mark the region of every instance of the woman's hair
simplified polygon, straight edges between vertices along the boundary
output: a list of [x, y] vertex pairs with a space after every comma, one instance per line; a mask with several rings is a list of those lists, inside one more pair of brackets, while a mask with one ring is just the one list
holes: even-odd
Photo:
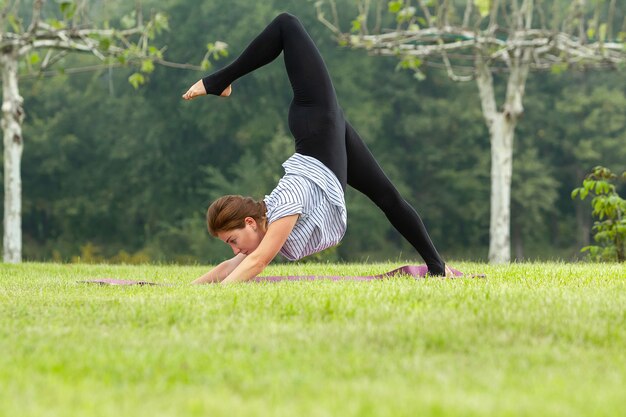
[[266, 206], [263, 200], [258, 201], [251, 198], [238, 195], [226, 195], [213, 202], [209, 207], [207, 213], [208, 232], [216, 238], [219, 231], [228, 231], [245, 227], [245, 218], [250, 217], [254, 218], [261, 228], [265, 229], [266, 211]]

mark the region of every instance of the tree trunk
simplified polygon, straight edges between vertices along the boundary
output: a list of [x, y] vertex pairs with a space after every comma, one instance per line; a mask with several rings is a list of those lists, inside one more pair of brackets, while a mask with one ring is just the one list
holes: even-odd
[[19, 93], [17, 74], [18, 68], [18, 56], [11, 51], [0, 53], [0, 67], [2, 71], [3, 92], [2, 115], [1, 127], [4, 133], [4, 223], [3, 256], [4, 262], [13, 263], [21, 263], [22, 247], [21, 216], [21, 158], [23, 149], [22, 132], [21, 126], [24, 116], [22, 105], [23, 100]]
[[510, 235], [510, 214], [513, 142], [515, 124], [508, 120], [503, 113], [498, 113], [493, 116], [494, 120], [490, 130], [491, 142], [491, 203], [489, 259], [491, 263], [509, 263], [511, 254]]
[[530, 59], [530, 50], [514, 50], [508, 67], [510, 71], [503, 112], [499, 112], [497, 108], [491, 70], [484, 60], [482, 51], [478, 50], [476, 56], [477, 83], [479, 90], [483, 115], [490, 133], [491, 147], [491, 168], [490, 233], [489, 262], [494, 263], [510, 263], [511, 252], [510, 235], [510, 214], [512, 166], [514, 132], [518, 119], [523, 112], [522, 101], [524, 94]]

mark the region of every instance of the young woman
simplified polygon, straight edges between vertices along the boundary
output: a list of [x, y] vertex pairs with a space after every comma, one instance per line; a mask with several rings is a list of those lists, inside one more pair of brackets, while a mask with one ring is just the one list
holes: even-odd
[[248, 280], [258, 275], [279, 252], [292, 261], [337, 244], [345, 234], [347, 217], [344, 195], [347, 184], [365, 194], [383, 211], [393, 226], [408, 240], [424, 259], [432, 275], [451, 275], [430, 239], [422, 221], [416, 212], [400, 195], [354, 129], [345, 119], [339, 106], [329, 74], [317, 48], [297, 18], [284, 12], [274, 19], [251, 43], [233, 63], [195, 83], [183, 96], [186, 101], [207, 94], [229, 96], [232, 91], [231, 85], [235, 80], [273, 60], [283, 53], [285, 65], [294, 95], [289, 111], [289, 128], [295, 139], [295, 154], [284, 163], [285, 175], [272, 192], [261, 201], [239, 196], [224, 196], [208, 207], [207, 220], [209, 232], [231, 246], [235, 255], [199, 278], [194, 283], [218, 282], [229, 283]]

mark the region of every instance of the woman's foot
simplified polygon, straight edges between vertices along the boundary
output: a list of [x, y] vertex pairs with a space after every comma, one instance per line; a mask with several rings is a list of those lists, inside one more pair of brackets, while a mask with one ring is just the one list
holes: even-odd
[[231, 95], [232, 91], [232, 86], [230, 85], [219, 95], [222, 97], [227, 97]]
[[[186, 100], [190, 100], [197, 97], [207, 95], [207, 93], [202, 80], [200, 80], [193, 85], [192, 85], [186, 93], [182, 95], [182, 98]], [[232, 86], [230, 85], [219, 95], [223, 97], [228, 97], [232, 92]]]
[[445, 267], [445, 277], [447, 278], [451, 278], [456, 276], [455, 272], [447, 265]]

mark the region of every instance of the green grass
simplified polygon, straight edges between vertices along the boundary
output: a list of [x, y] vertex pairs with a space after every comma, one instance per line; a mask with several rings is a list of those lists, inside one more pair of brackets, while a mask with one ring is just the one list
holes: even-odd
[[[487, 279], [397, 279], [375, 282], [290, 282], [197, 287], [186, 284], [207, 269], [199, 267], [25, 264], [0, 266], [0, 416], [303, 416], [626, 416], [626, 265], [547, 263], [496, 266], [462, 263], [455, 266], [470, 273], [486, 272]], [[400, 264], [350, 265], [278, 265], [268, 269], [268, 274], [331, 274], [356, 275], [385, 272]], [[170, 287], [103, 287], [75, 282], [92, 277], [113, 277], [173, 283]]]

